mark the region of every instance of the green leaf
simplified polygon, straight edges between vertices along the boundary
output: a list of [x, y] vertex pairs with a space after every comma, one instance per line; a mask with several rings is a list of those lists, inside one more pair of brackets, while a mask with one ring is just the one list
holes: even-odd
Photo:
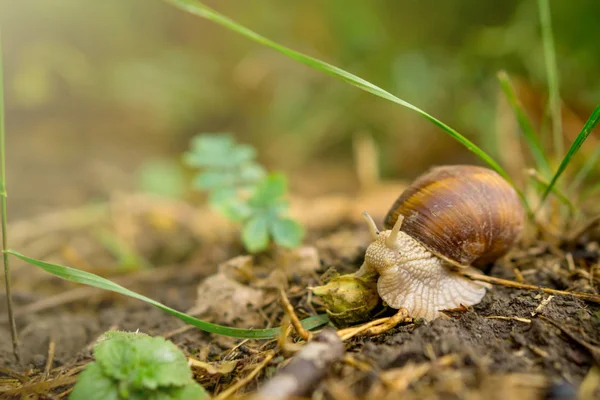
[[584, 164], [573, 179], [569, 187], [571, 191], [575, 192], [583, 182], [590, 172], [596, 168], [600, 159], [600, 144], [597, 144], [593, 152], [586, 160]]
[[210, 397], [201, 385], [195, 383], [187, 385], [182, 388], [171, 389], [169, 392], [172, 400], [198, 400]]
[[229, 133], [202, 133], [204, 134], [199, 134], [193, 137], [191, 141], [191, 147], [194, 152], [201, 153], [217, 152], [218, 153], [226, 151], [233, 147], [235, 142], [233, 136]]
[[197, 174], [193, 182], [194, 188], [201, 190], [217, 190], [233, 188], [242, 189], [246, 186], [254, 184], [264, 178], [265, 172], [262, 167], [253, 163], [249, 163], [240, 166], [235, 169], [208, 169]]
[[506, 97], [508, 102], [512, 109], [516, 117], [526, 142], [539, 170], [541, 170], [543, 175], [547, 180], [551, 175], [551, 169], [541, 143], [530, 120], [522, 106], [518, 100], [508, 74], [504, 71], [498, 72], [498, 79]]
[[[56, 264], [46, 262], [28, 257], [14, 250], [6, 250], [7, 253], [40, 268], [53, 275], [74, 282], [114, 292], [144, 301], [182, 320], [187, 323], [207, 332], [227, 336], [240, 338], [263, 339], [271, 339], [280, 336], [280, 328], [262, 329], [245, 329], [228, 327], [207, 322], [193, 317], [164, 305], [147, 297], [134, 292], [108, 280], [88, 272]], [[329, 320], [327, 314], [322, 314], [316, 316], [310, 317], [302, 321], [302, 326], [306, 329], [310, 330], [326, 324]]]
[[222, 188], [215, 189], [209, 192], [208, 197], [208, 201], [211, 206], [219, 206], [220, 204], [228, 202], [237, 199], [238, 193], [238, 189], [231, 187], [224, 187]]
[[304, 231], [301, 225], [295, 220], [288, 218], [277, 219], [272, 222], [271, 226], [271, 230], [275, 243], [286, 248], [293, 248], [298, 247], [301, 243], [304, 235]]
[[137, 332], [121, 331], [115, 330], [113, 331], [108, 331], [103, 334], [96, 342], [95, 348], [99, 344], [107, 340], [122, 338], [133, 340], [138, 338], [145, 337], [151, 337], [143, 332]]
[[100, 365], [105, 375], [116, 380], [127, 380], [133, 374], [138, 362], [136, 350], [132, 344], [134, 340], [124, 337], [117, 337], [105, 340], [97, 344], [94, 349], [94, 354], [98, 364]]
[[195, 0], [163, 0], [176, 7], [197, 16], [207, 19], [244, 36], [256, 42], [271, 48], [294, 60], [339, 79], [358, 88], [416, 112], [430, 122], [439, 127], [469, 150], [474, 153], [495, 170], [511, 184], [515, 187], [525, 206], [529, 209], [528, 204], [523, 194], [515, 185], [512, 179], [497, 162], [481, 149], [465, 137], [449, 126], [417, 107], [397, 97], [375, 85], [357, 76], [317, 59], [292, 50], [262, 36]]
[[191, 151], [184, 154], [183, 159], [188, 166], [195, 167], [216, 167], [230, 169], [251, 161], [255, 158], [256, 152], [251, 146], [235, 143], [231, 135], [220, 134], [202, 134], [192, 138]]
[[240, 181], [244, 183], [255, 183], [261, 180], [266, 176], [266, 172], [264, 168], [260, 165], [253, 162], [250, 162], [243, 165], [239, 175]]
[[253, 211], [251, 207], [243, 200], [238, 198], [233, 198], [226, 201], [223, 201], [217, 204], [212, 205], [222, 214], [228, 218], [233, 221], [240, 222], [244, 221], [252, 215]]
[[268, 220], [264, 215], [258, 215], [251, 218], [244, 226], [242, 232], [242, 240], [247, 250], [252, 253], [260, 252], [266, 249], [269, 243]]
[[193, 383], [192, 374], [187, 364], [187, 360], [183, 353], [171, 342], [159, 337], [154, 338], [146, 336], [119, 336], [104, 340], [96, 345], [94, 353], [97, 361], [107, 376], [120, 381], [125, 381], [126, 391], [130, 393], [132, 389], [153, 389], [166, 386], [182, 386]]
[[104, 375], [102, 368], [95, 361], [86, 366], [85, 370], [79, 374], [78, 379], [71, 394], [69, 396], [69, 400], [120, 400], [118, 390], [117, 384], [115, 381]]
[[133, 388], [141, 389], [144, 388], [155, 389], [159, 387], [174, 386], [183, 386], [194, 382], [192, 373], [187, 363], [187, 359], [181, 350], [171, 342], [161, 337], [154, 337], [150, 338], [143, 338], [133, 341], [129, 341], [130, 345], [135, 349], [137, 369], [135, 374], [131, 379], [131, 384]]
[[201, 190], [211, 190], [224, 188], [227, 189], [233, 187], [237, 181], [237, 177], [235, 172], [227, 170], [207, 170], [197, 174], [193, 182], [193, 188]]
[[258, 208], [263, 208], [275, 203], [286, 193], [287, 187], [287, 180], [284, 174], [278, 173], [270, 173], [257, 187], [253, 195], [249, 200], [249, 204]]
[[591, 132], [600, 121], [600, 105], [598, 105], [586, 122], [583, 128], [569, 149], [543, 195], [538, 206], [538, 210], [542, 206], [549, 193], [551, 192], [558, 179], [562, 174], [571, 160], [587, 138]]

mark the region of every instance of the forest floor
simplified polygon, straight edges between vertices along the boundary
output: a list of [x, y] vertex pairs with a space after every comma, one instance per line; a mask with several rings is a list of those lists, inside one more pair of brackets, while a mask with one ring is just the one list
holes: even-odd
[[[359, 212], [369, 209], [379, 224], [387, 206], [399, 192], [399, 185], [392, 185], [364, 196], [334, 196], [292, 200], [294, 213], [309, 230], [303, 248], [283, 253], [275, 249], [256, 256], [246, 256], [239, 242], [237, 229], [210, 211], [177, 201], [154, 199], [143, 195], [121, 196], [106, 203], [14, 222], [10, 229], [11, 247], [29, 256], [94, 272], [176, 309], [219, 324], [241, 327], [278, 327], [286, 314], [279, 301], [279, 288], [283, 287], [299, 319], [324, 312], [323, 303], [308, 289], [323, 283], [333, 270], [342, 273], [353, 272], [361, 265], [370, 236]], [[377, 336], [357, 335], [345, 341], [345, 355], [315, 387], [308, 388], [307, 399], [418, 398], [489, 399], [597, 398], [600, 394], [600, 305], [569, 296], [494, 286], [477, 306], [447, 312], [445, 316], [429, 322], [422, 320], [404, 322]], [[13, 258], [16, 318], [20, 335], [21, 363], [13, 358], [4, 298], [0, 298], [0, 393], [9, 398], [66, 399], [79, 373], [92, 359], [92, 344], [107, 329], [138, 331], [169, 338], [197, 363], [193, 368], [196, 379], [212, 394], [217, 396], [258, 368], [256, 376], [239, 389], [238, 394], [256, 391], [293, 357], [293, 350], [283, 348], [279, 340], [241, 340], [205, 333], [141, 301], [63, 281]], [[488, 271], [490, 275], [555, 289], [596, 293], [600, 283], [600, 273], [593, 274], [598, 262], [598, 249], [592, 245], [582, 246], [568, 253], [541, 242], [520, 246]], [[260, 364], [272, 351], [276, 355], [265, 365]], [[287, 341], [300, 342], [300, 338], [292, 332]]]

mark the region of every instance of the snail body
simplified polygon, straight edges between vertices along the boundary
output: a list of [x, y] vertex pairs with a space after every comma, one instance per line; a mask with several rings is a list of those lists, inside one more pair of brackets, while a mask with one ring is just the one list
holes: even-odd
[[378, 273], [377, 290], [381, 298], [392, 308], [406, 308], [411, 316], [432, 319], [438, 317], [441, 310], [478, 304], [486, 293], [487, 284], [470, 280], [457, 271], [488, 265], [507, 253], [519, 238], [524, 226], [525, 213], [516, 191], [497, 173], [487, 168], [465, 165], [435, 167], [416, 180], [394, 203], [385, 217], [384, 224], [387, 230], [379, 232], [371, 217], [365, 213], [373, 241], [367, 248], [364, 263], [356, 277], [374, 271]]

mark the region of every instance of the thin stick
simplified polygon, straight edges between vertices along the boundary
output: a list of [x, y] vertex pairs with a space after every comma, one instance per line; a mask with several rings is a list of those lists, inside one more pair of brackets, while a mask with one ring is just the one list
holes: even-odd
[[289, 300], [283, 289], [281, 289], [280, 292], [282, 306], [283, 306], [285, 311], [290, 318], [291, 322], [299, 336], [306, 341], [310, 340], [312, 335], [308, 330], [304, 329]]
[[541, 287], [533, 285], [520, 283], [514, 281], [497, 278], [484, 275], [465, 272], [461, 272], [462, 275], [472, 280], [485, 282], [497, 285], [521, 289], [541, 291], [545, 293], [561, 295], [570, 295], [591, 302], [600, 303], [600, 295], [586, 293], [565, 291]]
[[487, 316], [486, 319], [494, 319], [505, 320], [509, 321], [512, 320], [530, 324], [531, 322], [531, 320], [527, 318], [516, 317], [512, 316]]
[[345, 349], [342, 342], [334, 330], [330, 328], [325, 328], [320, 332], [295, 355], [286, 366], [281, 369], [274, 377], [263, 385], [249, 400], [280, 400], [303, 399], [327, 374], [333, 364], [343, 359]]
[[371, 321], [362, 325], [338, 330], [337, 333], [341, 340], [345, 341], [359, 334], [365, 333], [366, 335], [371, 336], [377, 335], [385, 332], [391, 329], [400, 323], [407, 320], [411, 320], [406, 309], [402, 308], [393, 316], [381, 318], [376, 320]]
[[5, 125], [3, 83], [2, 50], [1, 39], [0, 36], [0, 160], [1, 176], [0, 181], [1, 221], [3, 256], [6, 293], [8, 316], [11, 332], [13, 351], [15, 358], [20, 362], [18, 337], [16, 324], [14, 319], [11, 286], [11, 277], [8, 254], [4, 251], [8, 249], [7, 232], [7, 225], [6, 221], [7, 211], [6, 170], [5, 165]]
[[54, 359], [55, 349], [55, 343], [54, 338], [51, 337], [48, 350], [48, 356], [43, 375], [43, 379], [44, 381], [48, 379], [49, 373]]
[[225, 390], [215, 397], [215, 400], [222, 400], [227, 398], [234, 394], [238, 390], [252, 381], [256, 375], [265, 368], [267, 364], [271, 361], [275, 354], [274, 352], [269, 352], [265, 357], [263, 361], [252, 371], [245, 377], [233, 385], [229, 387]]

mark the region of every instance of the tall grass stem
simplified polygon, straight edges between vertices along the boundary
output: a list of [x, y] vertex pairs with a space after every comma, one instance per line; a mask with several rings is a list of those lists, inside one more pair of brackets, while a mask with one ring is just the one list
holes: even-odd
[[600, 158], [600, 144], [597, 144], [593, 152], [587, 159], [584, 164], [573, 179], [569, 187], [569, 190], [574, 193], [576, 192], [589, 174], [597, 165]]
[[535, 212], [536, 213], [539, 211], [548, 195], [553, 189], [557, 181], [592, 131], [600, 121], [600, 105], [597, 105], [595, 109], [574, 141], [562, 161], [552, 179], [543, 194]]
[[564, 151], [564, 141], [562, 127], [561, 109], [559, 87], [558, 71], [555, 48], [552, 29], [550, 7], [549, 0], [538, 0], [538, 6], [540, 17], [541, 30], [549, 93], [549, 99], [550, 115], [552, 123], [553, 140], [555, 155], [559, 159]]
[[11, 277], [9, 259], [9, 255], [5, 252], [8, 248], [7, 231], [7, 201], [6, 178], [5, 155], [5, 125], [4, 102], [3, 77], [2, 48], [1, 33], [0, 36], [0, 167], [1, 171], [0, 184], [1, 220], [2, 240], [4, 271], [8, 316], [10, 328], [14, 355], [18, 361], [20, 361], [17, 329], [13, 311], [11, 284]]

